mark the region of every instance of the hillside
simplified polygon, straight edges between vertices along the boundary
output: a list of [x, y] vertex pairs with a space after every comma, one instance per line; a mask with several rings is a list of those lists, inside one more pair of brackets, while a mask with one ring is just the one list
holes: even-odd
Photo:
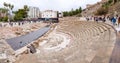
[[120, 1], [115, 4], [109, 7], [109, 11], [108, 14], [114, 14], [116, 11], [118, 15], [119, 13], [120, 15]]
[[80, 14], [83, 16], [93, 16], [94, 15], [94, 11], [95, 13], [97, 9], [98, 10], [101, 6], [102, 8], [102, 5], [105, 4], [103, 3], [107, 1], [103, 1], [99, 2], [96, 2], [98, 3], [91, 5], [90, 3], [89, 6], [87, 4], [87, 8], [83, 10], [84, 11]]
[[116, 14], [120, 14], [120, 8], [119, 4], [120, 6], [120, 1], [118, 0], [118, 1], [114, 3], [115, 2], [111, 0], [107, 0], [103, 1], [103, 0], [100, 2], [98, 2], [95, 4], [87, 6], [87, 8], [83, 10], [82, 14], [81, 12], [82, 16], [92, 16], [96, 13], [98, 9], [103, 8], [103, 7], [108, 9], [108, 13], [106, 14], [112, 15]]

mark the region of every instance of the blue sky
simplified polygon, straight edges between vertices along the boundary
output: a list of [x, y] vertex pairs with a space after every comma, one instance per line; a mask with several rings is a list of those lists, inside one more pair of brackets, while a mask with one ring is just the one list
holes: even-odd
[[14, 6], [14, 10], [16, 10], [23, 7], [25, 5], [39, 7], [39, 9], [43, 11], [44, 10], [48, 10], [46, 9], [53, 10], [66, 11], [73, 9], [71, 8], [75, 9], [80, 7], [81, 6], [83, 8], [87, 7], [86, 6], [86, 4], [93, 4], [99, 1], [102, 1], [100, 0], [0, 0], [0, 7], [3, 7], [3, 3], [5, 2], [9, 3], [14, 4], [15, 8]]

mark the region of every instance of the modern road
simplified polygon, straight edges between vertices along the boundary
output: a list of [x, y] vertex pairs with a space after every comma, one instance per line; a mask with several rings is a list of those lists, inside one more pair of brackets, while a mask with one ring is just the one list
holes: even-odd
[[6, 39], [7, 43], [12, 47], [12, 49], [16, 51], [17, 50], [29, 44], [33, 41], [39, 38], [44, 35], [44, 34], [50, 30], [50, 29], [49, 25], [46, 26], [38, 30], [25, 35], [13, 38], [9, 39]]

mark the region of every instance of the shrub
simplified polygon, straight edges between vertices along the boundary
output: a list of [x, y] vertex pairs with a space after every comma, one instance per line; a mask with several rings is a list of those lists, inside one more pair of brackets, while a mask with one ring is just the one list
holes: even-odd
[[106, 15], [108, 12], [108, 8], [102, 7], [100, 8], [99, 8], [95, 14], [96, 15]]

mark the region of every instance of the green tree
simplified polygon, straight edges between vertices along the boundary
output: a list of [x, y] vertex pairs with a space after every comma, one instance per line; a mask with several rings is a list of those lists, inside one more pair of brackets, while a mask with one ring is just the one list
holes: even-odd
[[66, 11], [64, 12], [63, 13], [64, 18], [65, 17], [68, 16], [68, 12]]
[[0, 8], [0, 11], [3, 13], [7, 13], [8, 11], [8, 10], [4, 8]]
[[74, 10], [72, 8], [71, 11], [67, 11], [63, 12], [63, 16], [70, 16], [77, 15], [77, 14], [81, 15], [82, 14], [78, 14], [82, 12], [82, 8], [80, 6], [79, 8]]
[[29, 9], [27, 5], [24, 5], [25, 17], [28, 17], [27, 12], [28, 14]]
[[26, 13], [25, 9], [19, 9], [19, 10], [15, 12], [14, 20], [24, 20], [22, 19], [27, 17], [27, 11]]
[[5, 2], [2, 4], [6, 7], [8, 7], [8, 4]]
[[10, 17], [11, 15], [10, 14], [11, 12], [10, 11], [14, 12], [12, 11], [14, 7], [14, 5], [6, 3], [5, 1], [3, 4], [6, 9], [8, 9], [8, 13], [7, 11], [8, 15], [8, 18], [11, 19]]
[[82, 12], [82, 8], [80, 6], [79, 8], [79, 13], [81, 13]]
[[7, 22], [8, 18], [6, 15], [2, 20], [3, 21]]
[[71, 10], [69, 13], [69, 16], [73, 16], [73, 14]]
[[29, 11], [29, 9], [27, 5], [24, 5], [24, 9], [25, 11]]
[[24, 5], [23, 9], [19, 9], [18, 11], [14, 12], [15, 16], [14, 15], [14, 20], [22, 20], [28, 16], [28, 14], [27, 14], [29, 10], [29, 9], [27, 5]]
[[76, 14], [80, 13], [79, 12], [79, 9], [76, 9]]
[[1, 12], [3, 16], [0, 17], [0, 21], [6, 21], [7, 18], [6, 18], [8, 10], [4, 8], [0, 8], [0, 12]]
[[11, 10], [13, 10], [14, 6], [15, 5], [11, 5]]

